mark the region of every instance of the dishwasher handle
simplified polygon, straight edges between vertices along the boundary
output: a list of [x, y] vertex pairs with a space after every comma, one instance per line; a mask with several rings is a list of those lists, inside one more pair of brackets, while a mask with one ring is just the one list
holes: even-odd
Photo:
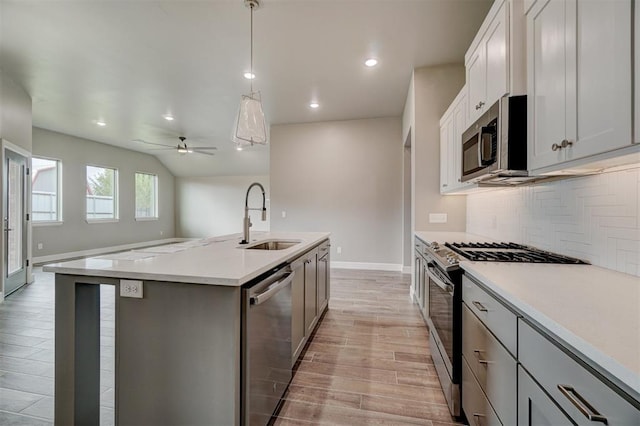
[[265, 289], [265, 291], [250, 297], [250, 305], [259, 305], [265, 302], [275, 295], [278, 291], [290, 283], [293, 279], [295, 272], [291, 271], [280, 280], [275, 282]]

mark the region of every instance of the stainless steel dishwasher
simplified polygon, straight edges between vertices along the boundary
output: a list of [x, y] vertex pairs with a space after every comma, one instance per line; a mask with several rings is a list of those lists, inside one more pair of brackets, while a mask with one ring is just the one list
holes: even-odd
[[292, 309], [291, 284], [295, 273], [287, 266], [271, 274], [264, 279], [243, 289], [242, 354], [242, 424], [254, 426], [268, 424], [292, 378], [291, 361], [291, 313]]

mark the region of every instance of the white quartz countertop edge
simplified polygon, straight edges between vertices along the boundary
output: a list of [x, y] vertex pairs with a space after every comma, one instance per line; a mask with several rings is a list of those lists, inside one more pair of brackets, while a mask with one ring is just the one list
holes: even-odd
[[[209, 243], [204, 246], [198, 246], [175, 253], [158, 253], [148, 259], [130, 260], [103, 260], [100, 256], [45, 265], [43, 271], [71, 275], [125, 279], [176, 282], [211, 285], [232, 286], [239, 287], [285, 262], [293, 260], [311, 249], [330, 237], [329, 232], [284, 232], [280, 233], [264, 232], [253, 232], [251, 236], [251, 244], [274, 239], [289, 240], [300, 240], [300, 243], [286, 249], [274, 251], [252, 250], [250, 254], [239, 247], [240, 235], [233, 235], [208, 239]], [[198, 257], [207, 261], [208, 265], [199, 264], [197, 270], [188, 267], [190, 259]]]
[[477, 270], [474, 266], [474, 262], [465, 261], [460, 263], [461, 267], [472, 276], [518, 311], [527, 319], [534, 322], [541, 328], [545, 330], [563, 345], [572, 351], [582, 355], [585, 362], [598, 371], [634, 398], [640, 400], [640, 378], [637, 374], [571, 331], [555, 320], [542, 313], [533, 306], [528, 304], [499, 285], [495, 283], [491, 275], [485, 274]]

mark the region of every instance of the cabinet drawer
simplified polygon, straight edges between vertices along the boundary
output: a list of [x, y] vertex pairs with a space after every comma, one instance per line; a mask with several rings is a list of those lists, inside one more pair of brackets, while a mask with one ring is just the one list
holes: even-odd
[[574, 425], [539, 386], [534, 381], [527, 372], [523, 370], [522, 366], [518, 366], [518, 426], [570, 426]]
[[502, 424], [499, 420], [496, 414], [472, 373], [463, 355], [462, 362], [462, 391], [463, 399], [462, 406], [466, 416], [471, 426], [501, 426]]
[[318, 249], [318, 258], [320, 258], [324, 256], [329, 250], [330, 245], [328, 241], [324, 241], [326, 242], [321, 243]]
[[525, 368], [568, 415], [579, 425], [593, 425], [595, 421], [590, 421], [587, 417], [589, 413], [604, 416], [608, 425], [640, 425], [640, 404], [633, 405], [559, 348], [554, 343], [531, 327], [528, 323], [520, 319], [518, 323], [519, 360]]
[[[516, 421], [516, 390], [517, 386], [516, 379], [516, 361], [480, 321], [475, 316], [463, 302], [462, 322], [463, 332], [462, 351], [470, 369], [492, 405], [501, 421], [506, 425], [514, 425]], [[463, 392], [463, 399], [468, 396]]]
[[471, 310], [498, 339], [514, 357], [516, 356], [517, 342], [517, 316], [500, 302], [473, 282], [465, 275], [463, 275], [463, 299]]

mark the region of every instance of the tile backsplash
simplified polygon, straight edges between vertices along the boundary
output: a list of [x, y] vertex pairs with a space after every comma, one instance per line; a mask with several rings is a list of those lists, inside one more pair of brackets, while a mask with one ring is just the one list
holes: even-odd
[[494, 239], [531, 245], [543, 249], [586, 260], [595, 265], [640, 276], [640, 165], [635, 168], [523, 187], [491, 191], [467, 195], [467, 232], [490, 237]]

